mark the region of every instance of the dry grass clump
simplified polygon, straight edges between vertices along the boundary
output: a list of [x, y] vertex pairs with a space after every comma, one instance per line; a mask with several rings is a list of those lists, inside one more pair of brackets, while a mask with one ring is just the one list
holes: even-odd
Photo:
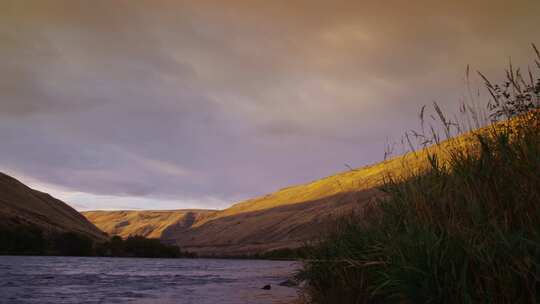
[[[484, 77], [488, 89], [493, 99], [488, 108], [493, 124], [479, 131], [469, 133], [460, 138], [441, 143], [437, 134], [429, 138], [437, 145], [436, 149], [417, 151], [418, 157], [427, 159], [428, 166], [407, 176], [388, 176], [381, 189], [389, 195], [361, 219], [352, 217], [345, 221], [312, 251], [298, 276], [306, 281], [305, 294], [313, 303], [535, 303], [540, 301], [540, 113], [537, 109], [540, 98], [540, 80], [530, 72], [528, 83], [511, 65], [507, 73], [507, 81], [501, 85], [493, 85]], [[452, 124], [436, 106], [445, 134], [449, 138]], [[538, 60], [534, 62], [540, 70], [540, 55], [535, 47]]]

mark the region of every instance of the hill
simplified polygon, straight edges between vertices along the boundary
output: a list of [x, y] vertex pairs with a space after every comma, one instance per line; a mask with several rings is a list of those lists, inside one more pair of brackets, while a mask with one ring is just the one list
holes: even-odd
[[[448, 152], [450, 147], [466, 147], [473, 150], [476, 134], [488, 133], [489, 128], [484, 128], [439, 143], [433, 146], [372, 165], [347, 171], [305, 184], [288, 187], [267, 195], [237, 203], [228, 208], [218, 211], [191, 211], [189, 222], [185, 220], [185, 211], [97, 211], [84, 213], [92, 222], [105, 231], [122, 236], [137, 235], [159, 237], [165, 242], [177, 244], [183, 249], [205, 255], [243, 255], [258, 254], [281, 249], [299, 247], [312, 240], [316, 240], [345, 215], [362, 213], [364, 207], [385, 195], [380, 189], [387, 177], [402, 178], [413, 175], [430, 166], [428, 155], [437, 155], [439, 161], [444, 162], [449, 158]], [[500, 128], [500, 124], [489, 127]]]
[[175, 234], [163, 235], [163, 238], [174, 241], [184, 249], [202, 254], [237, 255], [262, 253], [279, 249], [300, 247], [309, 241], [318, 239], [328, 228], [345, 215], [362, 212], [364, 207], [385, 195], [379, 188], [387, 175], [404, 176], [427, 165], [427, 158], [419, 156], [426, 154], [434, 148], [415, 154], [409, 154], [373, 165], [344, 172], [309, 183], [285, 188], [274, 193], [238, 203], [228, 208], [205, 217], [195, 223], [191, 229]]
[[378, 188], [388, 174], [395, 176], [407, 175], [427, 165], [427, 153], [443, 151], [442, 146], [465, 143], [471, 136], [466, 135], [416, 153], [411, 153], [373, 165], [344, 172], [305, 184], [288, 187], [267, 195], [241, 202], [219, 211], [193, 210], [159, 211], [94, 211], [82, 213], [92, 222], [106, 232], [122, 236], [139, 235], [151, 237], [159, 237], [167, 243], [175, 243], [183, 249], [205, 255], [245, 255], [263, 253], [279, 249], [300, 247], [308, 241], [316, 239], [344, 215], [361, 212], [364, 206], [384, 195]]
[[46, 234], [69, 232], [73, 232], [87, 236], [94, 240], [102, 240], [106, 239], [106, 234], [101, 231], [78, 212], [63, 202], [45, 193], [30, 188], [19, 181], [5, 174], [0, 173], [0, 228], [15, 230], [21, 228], [31, 227], [39, 230]]

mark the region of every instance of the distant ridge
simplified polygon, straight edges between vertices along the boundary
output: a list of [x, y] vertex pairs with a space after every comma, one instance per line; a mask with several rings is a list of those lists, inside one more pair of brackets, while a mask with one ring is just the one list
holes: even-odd
[[82, 213], [86, 218], [102, 230], [111, 235], [117, 235], [125, 238], [131, 236], [143, 236], [149, 238], [160, 238], [165, 230], [174, 227], [190, 228], [196, 222], [202, 218], [216, 212], [215, 210], [184, 209], [186, 210], [142, 211], [125, 210], [115, 211], [87, 211]]

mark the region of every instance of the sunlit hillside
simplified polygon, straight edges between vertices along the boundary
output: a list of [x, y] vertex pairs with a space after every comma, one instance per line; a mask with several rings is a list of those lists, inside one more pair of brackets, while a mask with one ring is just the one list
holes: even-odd
[[184, 226], [189, 227], [202, 216], [216, 212], [211, 210], [174, 210], [170, 211], [97, 211], [81, 212], [85, 217], [92, 222], [99, 228], [110, 235], [117, 235], [126, 238], [130, 236], [143, 236], [149, 238], [160, 238], [164, 230], [172, 226]]
[[468, 147], [468, 153], [474, 153], [475, 145], [470, 145], [478, 134], [489, 134], [492, 129], [506, 127], [505, 122], [471, 132], [418, 151], [413, 152], [373, 165], [348, 171], [321, 179], [307, 184], [289, 187], [268, 195], [239, 203], [224, 210], [208, 216], [195, 223], [193, 228], [176, 235], [167, 235], [167, 239], [176, 239], [178, 244], [186, 249], [206, 253], [255, 253], [289, 247], [297, 247], [318, 238], [342, 216], [353, 213], [362, 213], [364, 207], [385, 195], [379, 188], [388, 177], [399, 179], [418, 173], [430, 166], [428, 155], [435, 155], [442, 164], [448, 159], [450, 148], [461, 148]]
[[478, 134], [488, 134], [495, 128], [511, 127], [520, 120], [515, 118], [510, 124], [504, 122], [471, 132], [439, 143], [425, 149], [410, 152], [377, 164], [344, 172], [305, 184], [288, 187], [267, 195], [235, 204], [221, 211], [106, 211], [84, 212], [85, 216], [100, 228], [110, 234], [125, 237], [132, 235], [140, 235], [148, 237], [160, 237], [168, 242], [175, 242], [185, 249], [205, 254], [231, 255], [260, 253], [278, 249], [299, 247], [308, 242], [316, 239], [342, 216], [353, 213], [361, 213], [364, 206], [385, 195], [379, 188], [388, 177], [403, 178], [418, 173], [430, 165], [428, 155], [436, 155], [439, 161], [444, 163], [448, 156], [449, 148], [467, 148], [472, 154], [475, 148], [472, 144]]

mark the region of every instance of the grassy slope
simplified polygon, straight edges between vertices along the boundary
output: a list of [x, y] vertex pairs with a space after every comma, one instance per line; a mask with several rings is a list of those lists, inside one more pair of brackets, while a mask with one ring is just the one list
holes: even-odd
[[461, 146], [472, 140], [472, 134], [465, 135], [415, 153], [411, 153], [370, 166], [333, 175], [307, 184], [289, 187], [268, 195], [242, 202], [203, 218], [191, 229], [170, 237], [176, 240], [181, 247], [202, 253], [235, 254], [255, 253], [289, 247], [298, 247], [310, 240], [315, 240], [339, 218], [346, 214], [362, 212], [363, 206], [384, 195], [378, 188], [382, 185], [386, 176], [403, 177], [428, 167], [427, 154], [432, 153], [439, 154], [441, 159], [448, 157], [445, 153], [447, 146]]
[[408, 175], [428, 165], [426, 158], [427, 153], [438, 153], [444, 158], [443, 147], [450, 145], [461, 145], [470, 140], [472, 135], [468, 134], [425, 150], [398, 157], [370, 166], [344, 172], [305, 184], [285, 188], [271, 194], [241, 202], [221, 211], [211, 212], [204, 212], [198, 215], [192, 225], [182, 225], [184, 211], [106, 211], [84, 212], [85, 216], [104, 231], [125, 237], [129, 235], [142, 235], [152, 237], [161, 237], [171, 242], [176, 242], [184, 249], [201, 253], [222, 255], [249, 254], [284, 248], [299, 247], [307, 241], [316, 239], [338, 219], [344, 215], [354, 212], [361, 212], [363, 206], [384, 194], [377, 188], [383, 184], [384, 178], [389, 172], [396, 177]]
[[22, 225], [29, 225], [36, 226], [46, 232], [77, 232], [88, 236], [94, 239], [105, 240], [105, 234], [97, 228], [78, 212], [63, 202], [54, 198], [47, 194], [31, 189], [15, 179], [0, 172], [0, 226], [3, 225], [7, 228], [13, 228]]

